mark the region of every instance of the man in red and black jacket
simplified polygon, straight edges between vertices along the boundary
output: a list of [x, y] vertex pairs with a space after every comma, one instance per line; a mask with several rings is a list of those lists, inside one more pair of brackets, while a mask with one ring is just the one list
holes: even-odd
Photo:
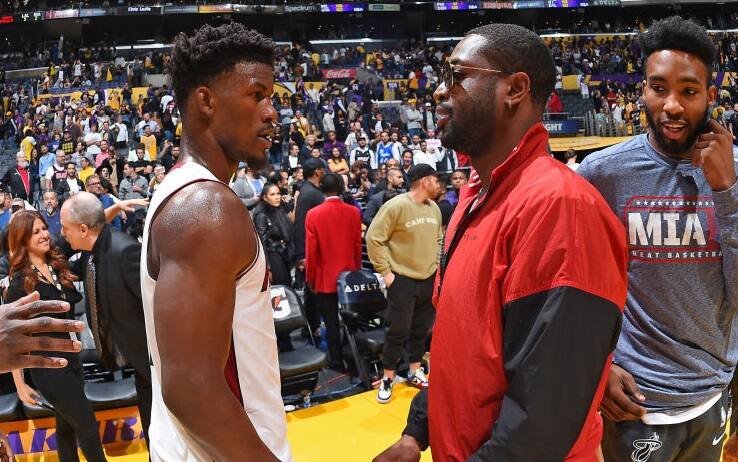
[[541, 122], [544, 107], [555, 83], [554, 65], [548, 49], [537, 35], [517, 25], [493, 24], [472, 30], [458, 45], [441, 71], [441, 84], [436, 91], [442, 145], [470, 155], [475, 171], [462, 193], [447, 232], [434, 298], [437, 314], [431, 349], [433, 364], [429, 389], [415, 397], [403, 438], [376, 458], [375, 462], [418, 461], [421, 450], [430, 445], [435, 461], [564, 461], [591, 462], [597, 460], [603, 425], [597, 410], [603, 394], [613, 350], [618, 337], [626, 292], [625, 230], [597, 191], [547, 152], [548, 135]]

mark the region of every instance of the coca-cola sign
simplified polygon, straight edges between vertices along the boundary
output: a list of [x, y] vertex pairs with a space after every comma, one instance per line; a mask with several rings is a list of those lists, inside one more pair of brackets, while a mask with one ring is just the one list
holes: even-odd
[[325, 79], [356, 79], [356, 68], [338, 68], [336, 69], [323, 69], [322, 72]]

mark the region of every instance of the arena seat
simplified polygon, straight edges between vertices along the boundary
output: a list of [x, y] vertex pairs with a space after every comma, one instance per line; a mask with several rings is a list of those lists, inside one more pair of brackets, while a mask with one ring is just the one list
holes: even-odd
[[115, 379], [111, 381], [89, 382], [85, 382], [85, 394], [95, 410], [99, 410], [116, 408], [137, 405], [137, 395], [135, 387], [135, 378], [131, 376], [126, 378]]
[[20, 401], [17, 394], [12, 380], [12, 376], [9, 372], [5, 374], [0, 374], [0, 422], [19, 420], [21, 417], [20, 412]]
[[[283, 396], [298, 394], [310, 394], [316, 387], [320, 370], [328, 364], [327, 354], [309, 343], [307, 343], [292, 350], [279, 353], [279, 365]], [[300, 299], [292, 288], [280, 285], [271, 286], [271, 297], [276, 335], [285, 335], [297, 330], [302, 330], [308, 326]]]
[[373, 388], [368, 366], [373, 366], [378, 374], [380, 358], [383, 348], [385, 336], [384, 319], [386, 307], [386, 299], [382, 289], [383, 285], [378, 274], [363, 270], [362, 271], [344, 272], [339, 276], [337, 290], [339, 305], [339, 315], [343, 323], [347, 339], [358, 375], [367, 389]]

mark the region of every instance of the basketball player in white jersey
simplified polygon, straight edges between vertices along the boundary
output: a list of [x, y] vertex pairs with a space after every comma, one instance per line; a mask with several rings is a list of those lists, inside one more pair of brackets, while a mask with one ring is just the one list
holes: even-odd
[[241, 161], [257, 169], [264, 164], [277, 113], [272, 105], [274, 42], [236, 22], [217, 27], [204, 26], [191, 35], [179, 34], [175, 39], [169, 71], [183, 123], [180, 158], [152, 198], [145, 225], [141, 270], [142, 292], [152, 364], [153, 407], [150, 434], [152, 460], [164, 462], [292, 461], [286, 437], [286, 421], [280, 393], [280, 379], [265, 256], [246, 207], [227, 185]]

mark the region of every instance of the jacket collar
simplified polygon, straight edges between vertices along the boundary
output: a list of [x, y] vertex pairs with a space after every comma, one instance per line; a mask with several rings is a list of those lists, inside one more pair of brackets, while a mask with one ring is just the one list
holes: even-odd
[[[547, 131], [544, 127], [542, 122], [539, 122], [529, 128], [518, 143], [508, 155], [506, 159], [492, 171], [491, 185], [495, 185], [501, 183], [507, 176], [513, 172], [525, 162], [534, 157], [548, 154], [547, 146], [549, 137]], [[467, 187], [467, 192], [466, 196], [470, 194], [475, 195], [482, 189], [482, 184], [478, 173], [473, 169]]]
[[100, 262], [100, 257], [110, 246], [111, 239], [112, 233], [111, 227], [107, 224], [105, 224], [96, 241], [92, 248], [91, 252], [94, 257], [96, 262]]

